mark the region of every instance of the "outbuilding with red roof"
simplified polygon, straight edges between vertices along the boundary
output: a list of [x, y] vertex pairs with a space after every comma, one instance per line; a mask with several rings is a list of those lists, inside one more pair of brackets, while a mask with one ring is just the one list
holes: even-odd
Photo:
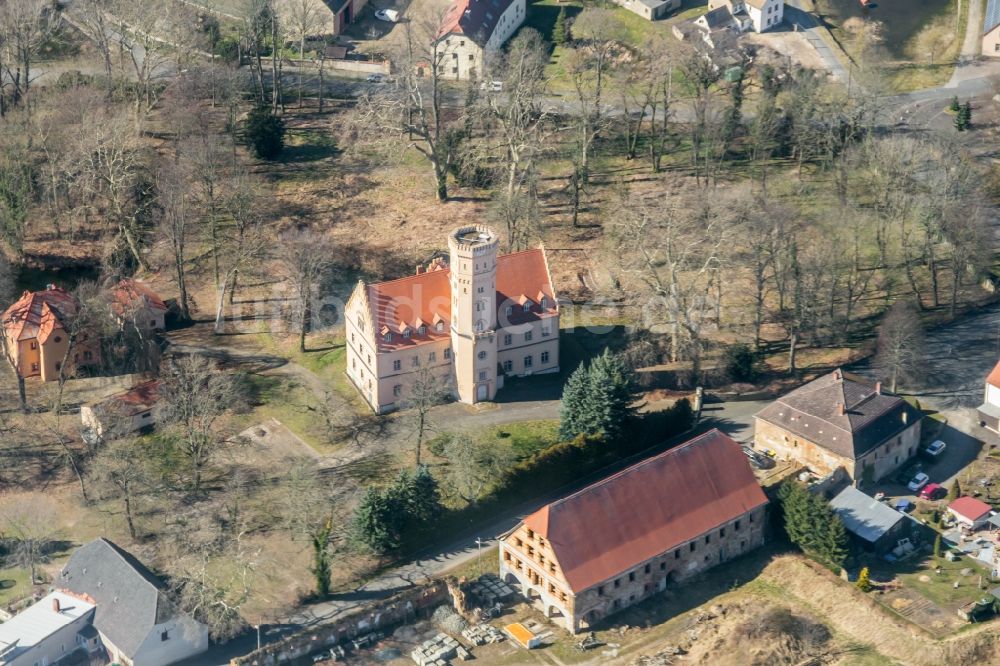
[[984, 400], [977, 410], [979, 415], [980, 425], [989, 429], [995, 432], [1000, 432], [1000, 361], [993, 368], [985, 380], [984, 395]]
[[500, 575], [552, 619], [574, 633], [586, 629], [613, 613], [674, 586], [678, 582], [762, 545], [767, 500], [739, 444], [718, 430], [712, 430], [664, 453], [648, 459], [536, 511], [502, 539], [499, 546]]
[[947, 511], [959, 525], [974, 530], [978, 529], [986, 525], [993, 512], [992, 506], [980, 500], [970, 496], [963, 496], [948, 504]]

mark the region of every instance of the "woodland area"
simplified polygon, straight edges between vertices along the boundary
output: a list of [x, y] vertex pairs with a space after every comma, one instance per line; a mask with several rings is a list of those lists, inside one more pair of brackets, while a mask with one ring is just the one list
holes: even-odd
[[[699, 47], [663, 37], [631, 45], [615, 10], [589, 5], [568, 24], [554, 82], [549, 36], [525, 26], [489, 64], [486, 80], [503, 82], [501, 91], [447, 81], [437, 74], [444, 55], [432, 41], [440, 16], [418, 16], [394, 26], [393, 77], [379, 84], [333, 83], [311, 34], [321, 19], [295, 0], [253, 0], [241, 21], [224, 21], [173, 0], [76, 0], [65, 10], [51, 0], [6, 0], [0, 10], [0, 306], [5, 308], [22, 292], [25, 272], [87, 267], [93, 271], [70, 286], [82, 306], [71, 319], [71, 341], [84, 332], [101, 339], [103, 365], [86, 371], [101, 378], [140, 372], [163, 380], [157, 432], [92, 446], [79, 441], [76, 384], [85, 372], [66, 360], [55, 388], [26, 383], [6, 366], [0, 384], [0, 490], [6, 494], [0, 522], [16, 565], [35, 568], [56, 556], [53, 543], [104, 529], [132, 541], [168, 575], [182, 604], [210, 623], [215, 637], [231, 636], [262, 612], [277, 614], [371, 572], [409, 538], [412, 526], [391, 525], [376, 548], [358, 549], [350, 533], [431, 487], [456, 511], [501, 494], [509, 478], [539, 479], [528, 463], [605, 460], [581, 426], [516, 449], [466, 438], [434, 413], [439, 396], [392, 418], [370, 415], [345, 384], [336, 306], [358, 280], [399, 278], [442, 247], [445, 231], [469, 219], [500, 229], [506, 252], [546, 243], [567, 328], [592, 323], [628, 326], [610, 373], [628, 377], [634, 369], [665, 364], [676, 374], [678, 389], [721, 380], [716, 366], [734, 344], [750, 349], [748, 379], [794, 378], [806, 368], [871, 352], [883, 313], [896, 313], [879, 346], [892, 382], [916, 379], [914, 329], [955, 316], [984, 295], [979, 285], [994, 268], [993, 172], [976, 151], [986, 132], [897, 132], [886, 124], [888, 105], [878, 67], [862, 68], [851, 91], [777, 56], [735, 43], [720, 66]], [[111, 288], [127, 276], [149, 279], [172, 304], [172, 329], [162, 340], [121, 325], [111, 309]], [[316, 457], [271, 455], [245, 435], [271, 405], [292, 427], [305, 420], [301, 439], [347, 456], [346, 471], [317, 470]], [[39, 500], [34, 487], [57, 479], [64, 503]], [[295, 390], [269, 372], [280, 366], [298, 373]], [[686, 407], [675, 414], [679, 433], [691, 419]], [[443, 509], [421, 506], [421, 522]]]

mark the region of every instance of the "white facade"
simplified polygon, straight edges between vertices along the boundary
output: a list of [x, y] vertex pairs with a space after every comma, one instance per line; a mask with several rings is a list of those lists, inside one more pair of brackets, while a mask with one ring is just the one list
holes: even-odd
[[[759, 33], [773, 29], [783, 21], [784, 0], [709, 0], [709, 8], [714, 9], [722, 7], [727, 9], [732, 20], [732, 26], [740, 32], [753, 31]], [[695, 21], [705, 29], [710, 28], [700, 19]]]
[[487, 0], [468, 0], [463, 18], [459, 18], [454, 25], [438, 38], [438, 57], [436, 65], [440, 76], [447, 78], [463, 80], [472, 80], [482, 78], [484, 70], [484, 61], [491, 52], [499, 50], [524, 22], [526, 15], [526, 0], [513, 0], [496, 20], [495, 25], [489, 17], [489, 23], [492, 27], [488, 37], [476, 33], [488, 29], [477, 26], [474, 20], [466, 21], [466, 17], [480, 18], [485, 10], [471, 5]]
[[56, 590], [0, 626], [0, 666], [48, 666], [56, 663], [84, 647], [84, 642], [79, 635], [84, 628], [90, 625], [94, 615], [94, 604]]
[[101, 638], [113, 662], [135, 666], [165, 666], [207, 651], [209, 638], [207, 626], [200, 623], [185, 615], [179, 615], [166, 622], [154, 625], [134, 655], [130, 658], [116, 646], [102, 633]]

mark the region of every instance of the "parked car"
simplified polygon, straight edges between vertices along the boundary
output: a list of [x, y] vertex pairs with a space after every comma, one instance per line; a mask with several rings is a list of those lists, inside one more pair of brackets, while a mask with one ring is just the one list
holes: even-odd
[[386, 80], [382, 74], [374, 73], [369, 75], [365, 78], [368, 83], [372, 83], [381, 84]]
[[941, 499], [947, 495], [947, 489], [936, 483], [929, 483], [920, 491], [919, 495], [920, 499], [933, 500]]
[[946, 443], [940, 440], [934, 440], [924, 451], [924, 453], [931, 458], [939, 457], [946, 450]]
[[503, 81], [492, 80], [494, 81], [486, 81], [482, 82], [480, 86], [480, 90], [484, 91], [497, 92], [502, 92], [503, 88]]
[[907, 486], [910, 491], [915, 493], [928, 484], [929, 478], [927, 474], [920, 472], [913, 477], [907, 485]]
[[375, 12], [375, 17], [379, 20], [396, 23], [399, 19], [399, 11], [392, 9], [383, 9]]

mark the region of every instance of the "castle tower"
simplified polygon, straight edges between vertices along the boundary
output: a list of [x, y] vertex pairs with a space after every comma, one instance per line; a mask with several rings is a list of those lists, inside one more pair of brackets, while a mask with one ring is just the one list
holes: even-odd
[[493, 399], [497, 389], [496, 290], [496, 272], [499, 238], [493, 229], [481, 225], [460, 227], [449, 235], [451, 304], [451, 335], [455, 372], [456, 388], [460, 401], [468, 404]]

